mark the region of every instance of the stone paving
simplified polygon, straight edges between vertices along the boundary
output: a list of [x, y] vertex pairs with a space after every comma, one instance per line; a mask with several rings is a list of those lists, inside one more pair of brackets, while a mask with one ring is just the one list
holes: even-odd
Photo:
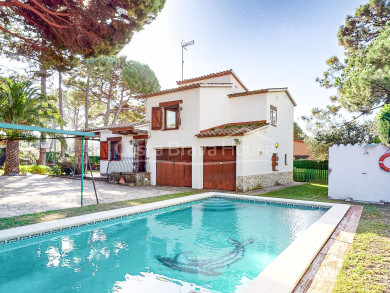
[[[42, 175], [30, 175], [26, 176], [0, 176], [0, 218], [16, 216], [25, 214], [76, 207], [80, 207], [80, 180], [58, 178]], [[175, 193], [192, 191], [194, 189], [181, 187], [143, 186], [131, 187], [99, 181], [95, 181], [100, 204], [105, 203], [158, 196]], [[95, 195], [93, 189], [92, 181], [84, 180], [84, 205], [90, 205], [96, 203]]]
[[[0, 218], [9, 217], [40, 212], [76, 207], [80, 207], [80, 180], [52, 177], [44, 175], [30, 175], [26, 176], [0, 176]], [[148, 186], [136, 186], [132, 187], [115, 184], [111, 184], [103, 181], [95, 181], [99, 200], [100, 203], [107, 203], [158, 196], [176, 193], [193, 191], [194, 189], [182, 187]], [[84, 180], [84, 205], [91, 205], [96, 203], [95, 195], [93, 189], [92, 181]], [[256, 195], [285, 188], [291, 186], [302, 184], [294, 182], [289, 184], [270, 187], [246, 192], [240, 194]]]

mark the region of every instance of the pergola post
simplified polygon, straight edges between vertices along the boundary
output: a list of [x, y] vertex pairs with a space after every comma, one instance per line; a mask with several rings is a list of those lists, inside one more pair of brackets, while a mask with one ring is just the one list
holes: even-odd
[[83, 205], [83, 195], [84, 179], [84, 144], [85, 144], [84, 140], [85, 140], [84, 136], [82, 136], [82, 156], [81, 173], [81, 208]]

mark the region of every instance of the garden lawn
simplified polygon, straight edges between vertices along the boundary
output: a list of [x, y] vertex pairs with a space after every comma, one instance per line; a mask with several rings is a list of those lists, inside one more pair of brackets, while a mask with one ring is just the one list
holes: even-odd
[[[334, 292], [390, 292], [390, 206], [363, 205], [364, 209], [357, 229], [354, 241], [349, 252], [346, 257], [341, 271], [338, 276]], [[91, 206], [39, 213], [9, 218], [0, 219], [0, 230], [20, 226], [85, 214], [153, 202], [195, 194], [204, 191], [194, 192], [180, 193], [150, 198]], [[328, 189], [326, 185], [312, 184], [305, 184], [267, 193], [260, 196], [305, 200], [328, 202], [337, 202], [327, 198]]]

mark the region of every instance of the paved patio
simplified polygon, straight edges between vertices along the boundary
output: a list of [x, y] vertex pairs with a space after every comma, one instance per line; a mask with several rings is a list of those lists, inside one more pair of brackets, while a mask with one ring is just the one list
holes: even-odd
[[[26, 176], [0, 176], [0, 218], [9, 217], [40, 212], [76, 207], [80, 207], [80, 180], [53, 177], [44, 175], [30, 175]], [[182, 187], [152, 186], [138, 186], [132, 187], [115, 184], [111, 184], [103, 181], [95, 181], [100, 203], [106, 203], [159, 196], [169, 194], [192, 191], [194, 189]], [[96, 203], [92, 182], [89, 180], [84, 180], [84, 205], [91, 205]], [[287, 185], [281, 185], [248, 192], [243, 194], [254, 195], [263, 194], [270, 191], [282, 189], [291, 186], [299, 185], [303, 183], [295, 182]]]
[[[42, 175], [30, 175], [26, 176], [0, 176], [0, 218], [8, 217], [39, 212], [76, 207], [80, 207], [80, 180], [58, 178]], [[131, 187], [99, 181], [96, 181], [96, 186], [100, 203], [106, 203], [136, 199], [159, 196], [169, 194], [192, 191], [192, 188], [153, 186], [145, 186]], [[84, 180], [84, 205], [96, 204], [92, 181]]]

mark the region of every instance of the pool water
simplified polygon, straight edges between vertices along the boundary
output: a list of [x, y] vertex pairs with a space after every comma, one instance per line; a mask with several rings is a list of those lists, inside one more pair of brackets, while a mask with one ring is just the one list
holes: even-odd
[[295, 207], [222, 198], [217, 197], [148, 212], [119, 219], [40, 237], [20, 241], [0, 246], [0, 292], [148, 292], [239, 292], [253, 279], [298, 236], [325, 213], [325, 209], [302, 207]]

